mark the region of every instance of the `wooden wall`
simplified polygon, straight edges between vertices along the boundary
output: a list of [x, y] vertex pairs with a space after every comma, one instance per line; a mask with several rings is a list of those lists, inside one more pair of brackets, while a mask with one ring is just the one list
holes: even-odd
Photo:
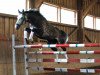
[[22, 27], [19, 31], [16, 31], [14, 28], [17, 17], [17, 16], [5, 14], [0, 13], [0, 37], [1, 41], [3, 38], [1, 37], [7, 37], [7, 39], [11, 39], [12, 34], [15, 34], [17, 38], [21, 38], [23, 33], [20, 33], [24, 30], [23, 29]]

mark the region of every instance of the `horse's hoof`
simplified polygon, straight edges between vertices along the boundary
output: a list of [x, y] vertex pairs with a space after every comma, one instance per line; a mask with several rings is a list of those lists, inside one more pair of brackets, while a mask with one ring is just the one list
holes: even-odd
[[59, 64], [60, 64], [60, 62], [56, 62]]
[[29, 42], [33, 44], [34, 43], [33, 39], [29, 39]]
[[29, 41], [26, 39], [25, 39], [27, 44], [29, 44]]
[[34, 42], [35, 41], [31, 41], [32, 45]]

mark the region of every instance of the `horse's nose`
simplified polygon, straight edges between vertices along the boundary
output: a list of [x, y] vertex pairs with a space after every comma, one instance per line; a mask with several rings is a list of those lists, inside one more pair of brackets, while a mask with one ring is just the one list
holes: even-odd
[[16, 23], [15, 28], [17, 31], [20, 27], [20, 25], [18, 24], [17, 25]]

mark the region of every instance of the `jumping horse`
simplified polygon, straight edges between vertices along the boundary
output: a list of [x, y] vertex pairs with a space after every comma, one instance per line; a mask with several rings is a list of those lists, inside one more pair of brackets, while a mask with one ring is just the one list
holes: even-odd
[[[49, 23], [43, 15], [36, 9], [30, 9], [32, 10], [23, 11], [25, 10], [19, 11], [18, 9], [19, 14], [17, 18], [17, 20], [15, 24], [15, 29], [17, 30], [22, 26], [20, 25], [24, 25], [22, 24], [28, 22], [29, 24], [29, 26], [25, 28], [26, 34], [27, 35], [27, 32], [30, 34], [29, 39], [32, 39], [33, 38], [33, 34], [34, 35], [41, 39], [47, 40], [47, 43], [50, 44], [64, 44], [68, 41], [68, 37], [67, 33], [66, 33], [62, 30], [61, 30]], [[50, 48], [54, 51], [57, 51], [57, 48]], [[65, 51], [66, 51], [66, 48], [62, 47], [62, 50]], [[27, 36], [26, 38], [28, 40]]]

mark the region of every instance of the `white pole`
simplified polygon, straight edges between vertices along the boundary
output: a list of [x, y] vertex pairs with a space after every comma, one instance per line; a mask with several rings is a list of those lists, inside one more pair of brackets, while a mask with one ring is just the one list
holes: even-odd
[[[24, 48], [24, 60], [25, 64], [24, 62], [25, 68], [25, 75], [28, 75], [28, 63], [27, 58], [28, 60], [27, 53], [27, 48]], [[26, 38], [25, 36], [28, 36], [24, 34], [24, 44], [25, 46], [27, 44], [26, 41], [25, 37]]]
[[12, 38], [12, 50], [13, 62], [13, 75], [16, 75], [16, 56], [15, 47], [14, 49], [15, 45], [15, 37], [13, 33]]

